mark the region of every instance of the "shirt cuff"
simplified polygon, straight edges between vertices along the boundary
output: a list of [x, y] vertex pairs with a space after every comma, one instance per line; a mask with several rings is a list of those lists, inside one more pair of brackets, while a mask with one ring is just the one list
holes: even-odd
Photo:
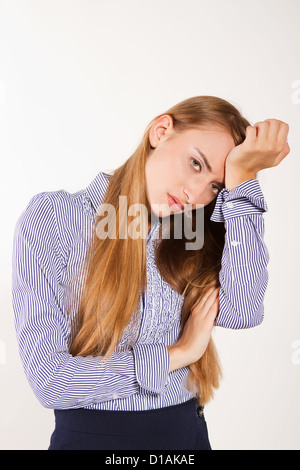
[[226, 188], [222, 189], [217, 198], [214, 210], [210, 218], [210, 220], [217, 222], [223, 222], [231, 218], [269, 211], [258, 181], [257, 179], [252, 179], [239, 184], [231, 192]]
[[161, 343], [151, 344], [145, 344], [137, 343], [133, 345], [133, 352], [135, 360], [136, 377], [140, 387], [150, 392], [158, 394], [163, 394], [169, 383], [169, 354], [166, 345]]

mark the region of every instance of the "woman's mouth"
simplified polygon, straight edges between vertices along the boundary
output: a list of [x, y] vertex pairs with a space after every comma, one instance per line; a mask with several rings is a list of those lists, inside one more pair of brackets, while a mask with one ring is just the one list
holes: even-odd
[[184, 210], [184, 206], [179, 199], [174, 196], [167, 193], [167, 197], [169, 206], [174, 212], [178, 212], [179, 211]]

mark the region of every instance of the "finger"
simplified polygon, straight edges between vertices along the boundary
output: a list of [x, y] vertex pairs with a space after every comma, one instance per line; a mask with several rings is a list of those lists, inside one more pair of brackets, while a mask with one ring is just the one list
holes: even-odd
[[280, 125], [277, 138], [278, 140], [278, 144], [282, 146], [283, 149], [283, 147], [287, 141], [288, 140], [289, 126], [287, 123], [282, 122]]
[[288, 124], [282, 121], [275, 119], [269, 119], [265, 121], [268, 121], [270, 124], [269, 137], [278, 150], [279, 151], [283, 150], [283, 148], [287, 140], [288, 132], [289, 132], [289, 128]]
[[210, 321], [214, 322], [219, 312], [220, 305], [219, 304], [219, 297], [217, 297], [212, 305], [209, 310], [206, 316], [206, 318]]
[[256, 141], [257, 133], [257, 128], [254, 126], [248, 126], [245, 132], [246, 136], [245, 141], [246, 139], [248, 143], [249, 141], [249, 145], [251, 145]]
[[198, 305], [200, 309], [201, 308], [202, 308], [205, 303], [207, 299], [210, 295], [215, 289], [215, 287], [212, 287], [207, 290], [207, 291], [202, 297]]
[[268, 119], [265, 121], [269, 123], [269, 128], [268, 139], [275, 147], [278, 141], [278, 136], [280, 128], [280, 121], [275, 119]]
[[276, 158], [273, 166], [277, 166], [290, 152], [290, 148], [288, 143], [286, 141], [286, 143], [283, 148], [283, 149]]
[[200, 314], [204, 317], [209, 309], [219, 291], [219, 286], [218, 288], [212, 287], [206, 292], [197, 305], [192, 308], [192, 312], [195, 314]]
[[220, 286], [216, 287], [214, 287], [207, 292], [209, 293], [205, 296], [204, 303], [205, 304], [212, 301], [212, 299], [214, 299], [216, 295], [218, 295], [220, 288]]
[[206, 317], [208, 314], [215, 301], [219, 298], [219, 292], [220, 288], [219, 287], [215, 289], [214, 289], [207, 298], [202, 308], [201, 315], [202, 317]]
[[269, 131], [270, 125], [269, 121], [262, 121], [264, 122], [260, 122], [256, 123], [254, 127], [256, 127], [257, 131], [257, 143], [261, 145], [262, 145], [267, 142], [268, 138]]

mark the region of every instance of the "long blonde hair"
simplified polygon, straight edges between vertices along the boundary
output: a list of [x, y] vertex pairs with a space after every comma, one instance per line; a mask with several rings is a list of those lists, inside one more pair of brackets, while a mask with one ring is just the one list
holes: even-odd
[[[194, 127], [210, 124], [216, 124], [227, 130], [232, 136], [236, 145], [242, 143], [245, 138], [245, 131], [249, 123], [231, 103], [213, 96], [196, 96], [179, 103], [152, 120], [147, 127], [140, 143], [135, 151], [122, 166], [116, 169], [110, 178], [103, 202], [114, 206], [116, 213], [116, 238], [98, 238], [95, 228], [104, 215], [96, 217], [93, 233], [83, 268], [85, 279], [80, 295], [77, 313], [71, 334], [70, 351], [73, 356], [102, 356], [106, 360], [113, 353], [139, 304], [140, 293], [146, 288], [146, 238], [119, 238], [119, 234], [130, 222], [130, 218], [119, 205], [119, 196], [127, 196], [127, 208], [136, 203], [149, 207], [146, 197], [145, 172], [145, 164], [151, 149], [149, 138], [149, 132], [152, 125], [158, 117], [167, 114], [172, 117], [174, 130], [179, 133]], [[211, 286], [219, 286], [219, 274], [224, 243], [225, 228], [223, 223], [210, 221], [215, 204], [214, 199], [204, 210], [204, 246], [199, 250], [186, 250], [185, 243], [190, 240], [174, 238], [174, 216], [170, 215], [170, 238], [162, 238], [156, 246], [156, 264], [162, 276], [172, 288], [184, 296], [181, 318], [181, 334], [192, 308], [201, 298]], [[222, 374], [219, 358], [212, 337], [204, 354], [198, 361], [190, 365], [187, 386], [198, 398], [199, 404], [204, 405], [214, 396], [214, 390], [218, 388]], [[192, 210], [194, 224], [195, 214]]]

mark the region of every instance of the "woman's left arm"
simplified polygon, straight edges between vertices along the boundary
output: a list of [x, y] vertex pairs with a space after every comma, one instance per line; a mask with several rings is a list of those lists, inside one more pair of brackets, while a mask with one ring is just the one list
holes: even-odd
[[224, 248], [222, 258], [222, 266], [219, 276], [221, 286], [219, 294], [220, 308], [215, 325], [236, 329], [255, 327], [262, 322], [264, 315], [263, 300], [268, 281], [267, 265], [269, 260], [269, 254], [264, 241], [264, 225], [263, 212], [268, 210], [267, 206], [256, 176], [260, 170], [277, 166], [288, 154], [290, 150], [287, 140], [289, 125], [276, 119], [268, 119], [253, 126], [248, 126], [246, 130], [246, 137], [242, 144], [236, 146], [227, 156], [225, 166], [225, 187], [218, 196], [214, 212], [211, 217], [211, 221], [224, 222], [226, 230]]
[[262, 194], [258, 180], [252, 179], [237, 185], [231, 192], [225, 188], [219, 194], [211, 220], [217, 222], [224, 222], [226, 230], [225, 241], [222, 258], [222, 265], [219, 275], [219, 279], [221, 286], [219, 293], [219, 311], [215, 324], [226, 328], [239, 329], [254, 327], [262, 322], [264, 315], [263, 301], [268, 282], [267, 266], [269, 259], [269, 254], [264, 239], [264, 224], [263, 213], [269, 210]]

